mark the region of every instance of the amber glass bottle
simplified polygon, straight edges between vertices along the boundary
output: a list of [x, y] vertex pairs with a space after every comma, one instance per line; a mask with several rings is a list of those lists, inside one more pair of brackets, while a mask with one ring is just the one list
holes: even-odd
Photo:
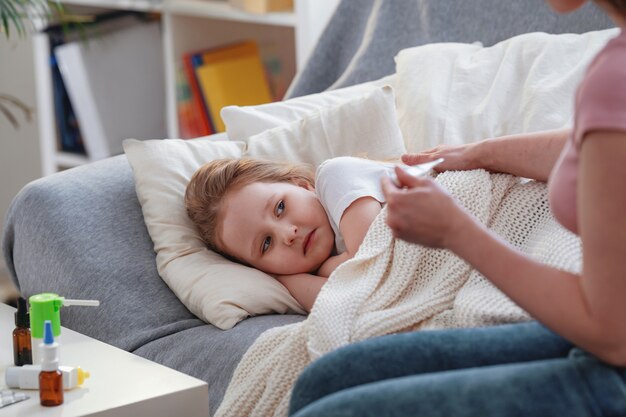
[[32, 364], [31, 332], [29, 326], [29, 315], [27, 311], [26, 299], [20, 297], [18, 300], [18, 307], [15, 316], [15, 323], [16, 327], [13, 332], [14, 365], [19, 366], [28, 364]]
[[56, 406], [62, 404], [64, 399], [63, 395], [62, 373], [58, 369], [54, 371], [41, 371], [39, 377], [40, 403], [44, 406]]
[[51, 320], [44, 321], [44, 341], [41, 346], [42, 350], [42, 360], [41, 371], [39, 375], [40, 404], [44, 406], [57, 406], [63, 403], [63, 385], [62, 374], [58, 367], [59, 363], [58, 356], [58, 343], [55, 343], [52, 331]]

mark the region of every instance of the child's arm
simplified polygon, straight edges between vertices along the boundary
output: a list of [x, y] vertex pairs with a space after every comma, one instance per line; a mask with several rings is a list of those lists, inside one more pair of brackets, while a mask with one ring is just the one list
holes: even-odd
[[298, 273], [300, 274], [286, 275], [280, 275], [275, 278], [287, 288], [290, 293], [300, 304], [307, 312], [310, 312], [316, 298], [322, 287], [326, 282], [327, 278], [305, 273]]
[[381, 209], [381, 204], [375, 199], [371, 197], [363, 197], [356, 200], [347, 208], [342, 216], [340, 223], [340, 229], [346, 245], [346, 251], [338, 255], [333, 256], [327, 259], [318, 270], [318, 276], [327, 277], [342, 263], [352, 258], [356, 253], [366, 234], [371, 224]]
[[334, 256], [329, 257], [320, 267], [318, 271], [318, 275], [322, 277], [329, 277], [332, 272], [342, 263], [351, 258], [350, 254], [348, 252], [344, 252]]
[[331, 257], [323, 263], [318, 272], [320, 276], [305, 273], [277, 276], [277, 280], [286, 287], [293, 296], [309, 313], [322, 287], [326, 283], [327, 278], [338, 265], [353, 257], [364, 238], [371, 224], [381, 209], [381, 203], [371, 197], [362, 197], [351, 204], [345, 211], [340, 222], [340, 229], [346, 245], [347, 251]]
[[318, 270], [318, 276], [327, 277], [342, 263], [352, 258], [356, 253], [366, 234], [371, 224], [381, 209], [381, 204], [375, 199], [371, 197], [363, 197], [354, 201], [345, 211], [340, 221], [340, 228], [346, 247], [346, 251], [338, 255], [333, 256], [327, 259]]
[[349, 259], [355, 255], [364, 239], [371, 224], [379, 213], [382, 207], [381, 203], [372, 197], [367, 196], [355, 200], [344, 212], [340, 221], [339, 227], [345, 243]]

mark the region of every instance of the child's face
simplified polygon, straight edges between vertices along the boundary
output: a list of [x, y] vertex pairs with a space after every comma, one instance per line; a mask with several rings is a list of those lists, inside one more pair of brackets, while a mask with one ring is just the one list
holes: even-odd
[[220, 238], [226, 252], [258, 269], [271, 274], [284, 275], [306, 272], [314, 272], [331, 255], [334, 245], [334, 234], [325, 211], [315, 192], [307, 187], [299, 186], [289, 183], [269, 183], [255, 182], [227, 194], [222, 211], [223, 219]]

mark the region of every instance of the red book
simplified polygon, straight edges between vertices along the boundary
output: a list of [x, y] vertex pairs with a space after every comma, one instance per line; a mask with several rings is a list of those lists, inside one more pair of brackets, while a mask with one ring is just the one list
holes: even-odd
[[196, 76], [194, 67], [193, 58], [199, 53], [195, 52], [183, 54], [183, 66], [189, 86], [191, 95], [191, 108], [193, 117], [196, 121], [198, 136], [205, 136], [214, 133], [214, 131], [208, 117], [208, 113], [204, 101]]

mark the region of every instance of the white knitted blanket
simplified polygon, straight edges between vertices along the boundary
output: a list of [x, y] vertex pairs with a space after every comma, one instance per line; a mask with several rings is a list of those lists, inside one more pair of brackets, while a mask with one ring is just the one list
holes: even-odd
[[[372, 225], [356, 256], [338, 267], [320, 293], [309, 317], [302, 322], [265, 331], [247, 351], [236, 370], [216, 415], [220, 417], [267, 416], [286, 416], [291, 388], [300, 373], [310, 362], [324, 354], [349, 343], [381, 335], [427, 328], [465, 327], [524, 321], [529, 319], [528, 315], [470, 266], [447, 250], [426, 248], [394, 239], [385, 222], [386, 212], [384, 208]], [[530, 256], [540, 261], [571, 272], [579, 272], [581, 267], [581, 249], [579, 239], [556, 222], [549, 211], [545, 184], [525, 181], [504, 174], [490, 174], [483, 170], [441, 173], [437, 179], [459, 202], [492, 230]]]

